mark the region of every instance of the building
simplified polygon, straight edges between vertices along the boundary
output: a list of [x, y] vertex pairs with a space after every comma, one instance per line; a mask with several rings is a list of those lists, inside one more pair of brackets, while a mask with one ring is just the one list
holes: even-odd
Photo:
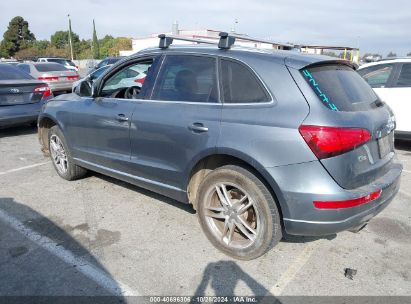
[[[235, 33], [236, 37], [235, 44], [240, 46], [251, 47], [266, 49], [280, 50], [284, 49], [288, 50], [293, 49], [303, 52], [314, 54], [322, 54], [327, 51], [338, 50], [342, 51], [344, 55], [344, 59], [348, 59], [358, 63], [359, 57], [359, 48], [333, 46], [303, 45], [282, 43], [260, 39], [257, 41], [250, 41], [245, 39], [250, 38], [248, 35]], [[207, 29], [193, 30], [180, 30], [176, 21], [172, 26], [171, 32], [160, 34], [165, 34], [177, 36], [182, 38], [199, 39], [217, 43], [220, 37], [219, 36], [220, 31]], [[159, 46], [159, 40], [158, 35], [161, 33], [157, 33], [145, 37], [135, 38], [132, 39], [132, 51], [120, 51], [120, 56], [128, 56], [146, 48], [155, 47]], [[176, 40], [172, 44], [196, 44], [196, 42], [192, 42]], [[244, 36], [244, 40], [240, 38]]]

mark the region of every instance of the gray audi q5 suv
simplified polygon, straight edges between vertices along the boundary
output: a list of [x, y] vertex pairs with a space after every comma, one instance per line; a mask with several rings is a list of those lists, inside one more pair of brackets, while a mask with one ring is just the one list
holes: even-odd
[[[43, 151], [49, 153], [58, 174], [64, 179], [73, 180], [83, 176], [90, 170], [111, 176], [192, 205], [197, 212], [200, 225], [212, 244], [225, 253], [238, 259], [253, 259], [263, 254], [279, 242], [284, 233], [292, 235], [326, 235], [349, 229], [358, 229], [387, 206], [398, 191], [402, 166], [397, 162], [393, 146], [394, 117], [389, 107], [381, 101], [347, 61], [289, 51], [267, 51], [237, 47], [195, 46], [164, 46], [145, 50], [115, 64], [94, 82], [84, 81], [73, 94], [59, 96], [46, 103], [39, 118], [39, 136]], [[147, 77], [130, 82], [130, 71], [144, 67]]]

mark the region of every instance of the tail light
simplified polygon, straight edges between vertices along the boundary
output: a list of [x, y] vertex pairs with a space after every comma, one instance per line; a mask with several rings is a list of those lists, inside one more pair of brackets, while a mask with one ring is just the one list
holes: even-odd
[[322, 159], [338, 155], [354, 149], [362, 145], [371, 139], [371, 134], [367, 129], [353, 128], [332, 127], [308, 125], [301, 125], [299, 128], [299, 132], [315, 155], [320, 159]]
[[46, 81], [58, 81], [59, 79], [59, 77], [55, 76], [41, 76], [37, 78], [39, 79], [37, 80]]
[[136, 79], [133, 81], [137, 83], [143, 84], [146, 78], [146, 77], [142, 78]]
[[354, 199], [339, 201], [314, 201], [313, 203], [316, 208], [323, 209], [337, 209], [354, 207], [360, 205], [371, 202], [372, 201], [377, 199], [381, 194], [382, 190], [381, 189], [364, 196]]
[[39, 86], [34, 89], [34, 93], [40, 93], [44, 94], [42, 95], [42, 99], [49, 97], [52, 95], [51, 89], [47, 86]]
[[70, 80], [74, 80], [79, 79], [79, 75], [74, 75], [76, 76], [67, 76], [67, 79]]

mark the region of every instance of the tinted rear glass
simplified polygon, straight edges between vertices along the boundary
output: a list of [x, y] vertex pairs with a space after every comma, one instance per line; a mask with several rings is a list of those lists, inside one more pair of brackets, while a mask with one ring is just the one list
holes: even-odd
[[29, 79], [33, 79], [30, 75], [26, 73], [11, 65], [5, 64], [0, 64], [0, 80], [10, 80]]
[[302, 70], [302, 75], [310, 85], [324, 106], [334, 111], [362, 111], [377, 107], [379, 105], [377, 96], [372, 89], [360, 75], [350, 67], [343, 65], [324, 65], [307, 68]]
[[36, 64], [35, 67], [39, 72], [43, 72], [58, 71], [67, 71], [68, 69], [63, 66], [63, 65], [55, 63], [45, 63], [43, 64]]
[[265, 91], [255, 75], [247, 68], [243, 65], [239, 63], [228, 60], [221, 60], [223, 89], [224, 95], [224, 103], [251, 103], [266, 102], [270, 100], [268, 95]]
[[65, 65], [75, 66], [75, 64], [69, 60], [54, 58], [50, 58], [52, 59], [48, 59], [48, 62], [52, 62], [60, 64]]

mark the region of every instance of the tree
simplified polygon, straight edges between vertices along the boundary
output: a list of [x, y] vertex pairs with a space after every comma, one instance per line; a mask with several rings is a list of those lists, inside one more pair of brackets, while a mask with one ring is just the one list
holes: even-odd
[[99, 42], [97, 36], [95, 26], [95, 22], [93, 18], [93, 38], [92, 42], [93, 58], [96, 59], [100, 59], [100, 55]]
[[411, 56], [411, 52], [410, 51], [407, 55], [407, 56]]
[[392, 52], [393, 51], [390, 51], [387, 56], [388, 57], [397, 57], [397, 54]]
[[100, 53], [101, 57], [116, 56], [118, 56], [120, 50], [131, 50], [132, 48], [132, 43], [130, 38], [123, 37], [119, 37], [115, 38], [111, 36], [106, 35], [101, 41], [100, 39]]
[[33, 33], [29, 29], [29, 23], [19, 16], [16, 16], [10, 21], [7, 29], [3, 36], [3, 40], [0, 47], [1, 51], [0, 52], [8, 56], [12, 56], [21, 49], [29, 47], [28, 46], [31, 42], [35, 41], [35, 37]]
[[[51, 39], [51, 45], [59, 49], [61, 49], [69, 47], [69, 31], [57, 31], [51, 36], [50, 41]], [[74, 49], [74, 45], [79, 43], [80, 41], [79, 37], [76, 33], [72, 32], [71, 33], [72, 41], [73, 45], [73, 49]]]

